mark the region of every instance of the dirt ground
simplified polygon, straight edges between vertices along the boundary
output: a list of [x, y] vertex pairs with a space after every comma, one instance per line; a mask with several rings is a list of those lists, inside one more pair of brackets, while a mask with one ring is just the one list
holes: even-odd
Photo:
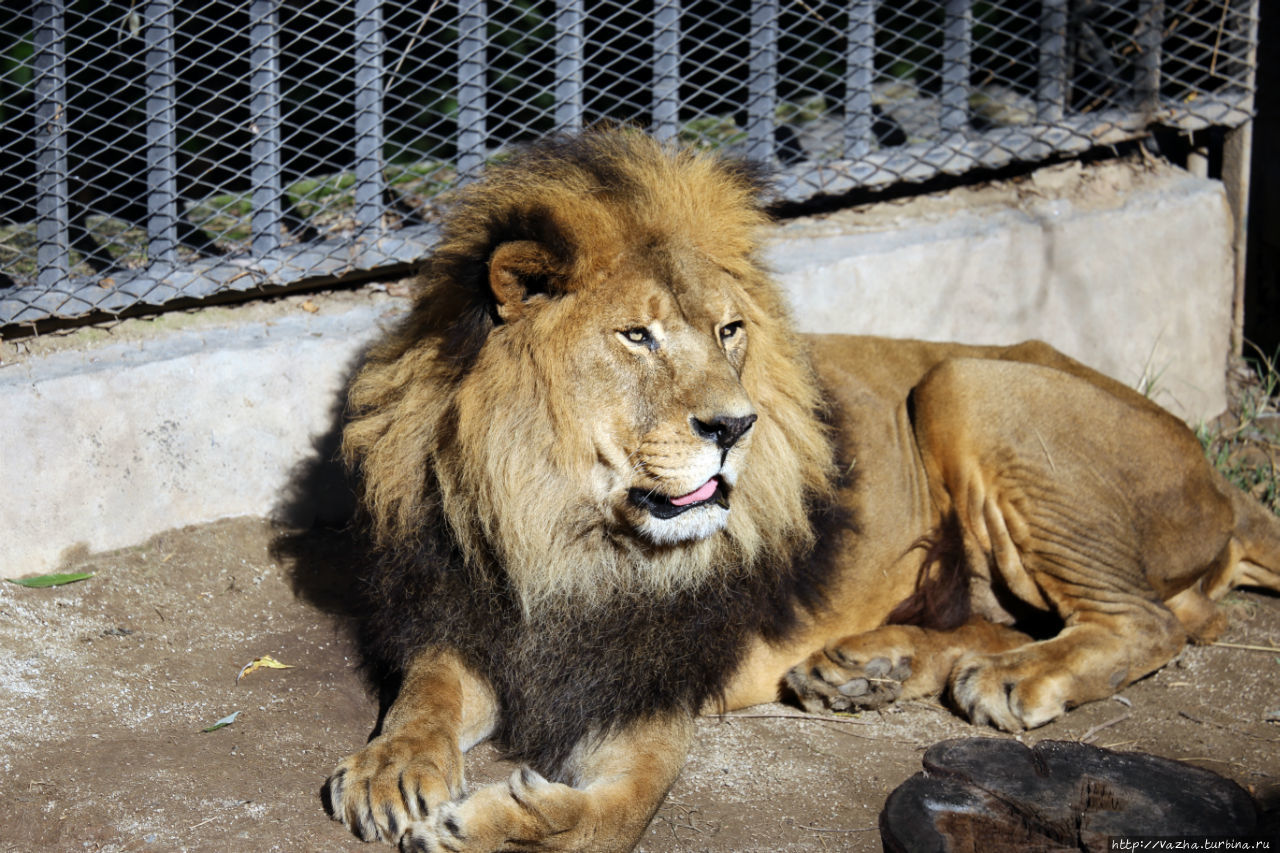
[[[368, 738], [378, 708], [359, 675], [343, 612], [353, 556], [340, 534], [310, 533], [298, 541], [262, 519], [237, 519], [162, 534], [140, 547], [75, 559], [67, 568], [97, 572], [87, 581], [45, 590], [0, 584], [0, 851], [236, 851], [369, 850], [324, 815], [318, 791], [333, 765]], [[687, 767], [641, 843], [644, 851], [852, 851], [881, 849], [876, 820], [888, 792], [918, 770], [924, 748], [947, 737], [1005, 735], [968, 725], [937, 705], [909, 704], [889, 712], [835, 720], [813, 719], [781, 704], [702, 722]], [[1029, 744], [1044, 739], [1085, 739], [1102, 746], [1147, 751], [1208, 768], [1234, 779], [1267, 804], [1280, 800], [1280, 726], [1264, 719], [1280, 707], [1280, 655], [1215, 645], [1187, 649], [1174, 664], [1122, 692], [1122, 701], [1095, 702], [1021, 738]], [[1222, 603], [1232, 622], [1225, 641], [1252, 646], [1280, 646], [1280, 598], [1236, 591]], [[483, 746], [471, 754], [470, 784], [503, 778], [511, 771]], [[241, 667], [266, 654], [292, 668], [258, 670], [236, 682]], [[202, 730], [235, 711], [236, 722], [210, 733]]]

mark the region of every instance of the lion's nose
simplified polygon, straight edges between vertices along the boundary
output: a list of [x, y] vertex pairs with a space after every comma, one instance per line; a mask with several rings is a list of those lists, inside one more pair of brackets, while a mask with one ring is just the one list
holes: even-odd
[[728, 450], [750, 429], [757, 419], [757, 415], [753, 414], [739, 417], [718, 416], [705, 421], [695, 417], [690, 418], [695, 435], [714, 441], [722, 450]]

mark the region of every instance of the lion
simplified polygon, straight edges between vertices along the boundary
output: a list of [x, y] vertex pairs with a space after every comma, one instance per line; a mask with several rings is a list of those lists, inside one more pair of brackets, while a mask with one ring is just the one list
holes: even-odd
[[[1013, 731], [1042, 725], [1072, 706], [1105, 697], [1167, 663], [1189, 639], [1209, 639], [1224, 624], [1212, 601], [1238, 583], [1280, 589], [1280, 522], [1210, 469], [1188, 428], [1144, 396], [1037, 341], [1000, 348], [861, 337], [800, 337], [779, 289], [760, 261], [765, 176], [746, 163], [661, 144], [633, 129], [605, 128], [539, 142], [495, 166], [454, 200], [406, 321], [372, 349], [351, 385], [343, 445], [377, 557], [362, 577], [369, 610], [362, 637], [374, 670], [397, 687], [374, 738], [339, 765], [324, 787], [329, 812], [359, 836], [422, 851], [628, 851], [635, 845], [682, 767], [697, 716], [793, 696], [809, 710], [874, 708], [905, 697], [946, 696], [968, 719]], [[519, 766], [508, 781], [464, 791], [463, 754], [488, 739]], [[1036, 638], [1021, 626], [1058, 622]]]

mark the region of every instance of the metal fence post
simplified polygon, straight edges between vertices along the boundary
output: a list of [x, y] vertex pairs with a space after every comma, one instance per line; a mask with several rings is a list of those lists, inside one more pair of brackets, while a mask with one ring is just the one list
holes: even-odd
[[779, 0], [757, 0], [752, 5], [750, 22], [749, 39], [747, 120], [748, 153], [751, 158], [767, 162], [772, 161], [774, 153], [774, 116], [776, 111]]
[[53, 289], [68, 279], [70, 267], [68, 227], [68, 123], [66, 85], [66, 56], [64, 3], [56, 1], [35, 3], [33, 10], [33, 83], [35, 102], [34, 145], [37, 171], [36, 180], [37, 285], [44, 289]]
[[147, 206], [148, 256], [150, 260], [171, 264], [177, 261], [178, 200], [176, 167], [176, 109], [173, 12], [173, 0], [151, 0], [144, 9], [145, 25], [143, 34], [146, 46], [145, 64], [146, 68]]
[[1060, 121], [1064, 114], [1066, 98], [1067, 52], [1067, 33], [1068, 15], [1067, 0], [1044, 0], [1042, 8], [1036, 101], [1038, 121], [1052, 123]]
[[355, 219], [362, 229], [375, 229], [381, 227], [385, 189], [383, 154], [383, 33], [382, 0], [355, 0], [355, 91], [354, 95], [355, 117]]
[[653, 132], [657, 139], [665, 141], [675, 138], [679, 131], [679, 76], [680, 55], [679, 51], [681, 10], [679, 0], [655, 0], [653, 27], [653, 114]]
[[584, 117], [583, 90], [584, 86], [583, 65], [583, 27], [584, 7], [583, 0], [557, 0], [554, 14], [555, 72], [555, 126], [558, 131], [570, 131], [582, 128]]
[[1164, 8], [1164, 0], [1141, 0], [1138, 9], [1138, 29], [1136, 36], [1139, 52], [1135, 85], [1139, 108], [1153, 115], [1160, 110], [1160, 98]]
[[848, 7], [844, 123], [844, 148], [846, 157], [856, 160], [865, 156], [871, 151], [874, 122], [872, 92], [875, 46], [875, 0], [851, 0]]
[[[1224, 140], [1221, 177], [1234, 220], [1233, 251], [1235, 262], [1235, 284], [1233, 296], [1231, 352], [1243, 356], [1245, 347], [1244, 337], [1246, 268], [1249, 226], [1248, 219], [1251, 184], [1253, 148], [1253, 120], [1226, 132]], [[1236, 79], [1248, 95], [1251, 105], [1256, 86], [1259, 0], [1242, 0], [1237, 15], [1235, 36], [1241, 40], [1235, 48], [1237, 68], [1225, 73]], [[1224, 17], [1223, 30], [1227, 23]]]
[[486, 113], [485, 95], [486, 87], [486, 17], [484, 0], [462, 0], [459, 5], [458, 80], [458, 99], [457, 170], [460, 183], [477, 178], [484, 161]]
[[280, 110], [280, 77], [278, 57], [278, 0], [250, 0], [250, 104], [252, 140], [250, 154], [251, 160], [252, 212], [251, 221], [252, 247], [255, 254], [263, 255], [277, 250], [281, 244], [282, 212]]
[[968, 105], [970, 82], [972, 39], [972, 0], [946, 0], [942, 58], [941, 125], [943, 133], [964, 133], [968, 128]]

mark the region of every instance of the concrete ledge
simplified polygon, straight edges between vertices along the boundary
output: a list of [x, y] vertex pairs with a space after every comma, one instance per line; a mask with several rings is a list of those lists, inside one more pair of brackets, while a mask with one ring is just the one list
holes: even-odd
[[[236, 309], [218, 309], [122, 323], [107, 333], [97, 330], [78, 332], [61, 341], [42, 340], [38, 349], [54, 348], [11, 363], [13, 344], [6, 344], [5, 366], [0, 368], [0, 465], [6, 486], [0, 498], [0, 527], [7, 542], [0, 549], [0, 577], [52, 569], [68, 548], [102, 550], [128, 546], [166, 529], [235, 516], [288, 512], [303, 524], [342, 506], [346, 496], [320, 465], [313, 475], [304, 469], [311, 460], [331, 457], [336, 444], [330, 434], [348, 373], [378, 329], [402, 311], [404, 301], [377, 294], [343, 294], [311, 299], [298, 297]], [[290, 493], [309, 477], [315, 492], [307, 505]], [[301, 307], [325, 306], [313, 314]]]
[[[0, 533], [0, 577], [55, 569], [68, 548], [102, 550], [131, 545], [165, 529], [240, 515], [284, 514], [297, 523], [340, 517], [349, 497], [324, 461], [332, 456], [342, 386], [365, 345], [405, 309], [405, 300], [371, 289], [161, 316], [60, 336], [0, 343]], [[1222, 410], [1231, 319], [1230, 217], [1220, 185], [1170, 170], [1115, 165], [1057, 167], [1020, 182], [879, 205], [783, 224], [773, 237], [768, 256], [793, 298], [797, 320], [803, 329], [996, 342], [1038, 337], [1130, 384], [1157, 373], [1158, 399], [1191, 419]]]
[[1230, 346], [1233, 289], [1232, 220], [1222, 185], [1170, 168], [1118, 162], [1089, 167], [1074, 163], [1041, 170], [1026, 179], [863, 208], [783, 225], [770, 257], [790, 294], [800, 328], [813, 332], [842, 332], [980, 343], [1012, 343], [1036, 337], [1134, 387], [1145, 386], [1158, 402], [1191, 422], [1219, 414], [1226, 406], [1225, 378]]

